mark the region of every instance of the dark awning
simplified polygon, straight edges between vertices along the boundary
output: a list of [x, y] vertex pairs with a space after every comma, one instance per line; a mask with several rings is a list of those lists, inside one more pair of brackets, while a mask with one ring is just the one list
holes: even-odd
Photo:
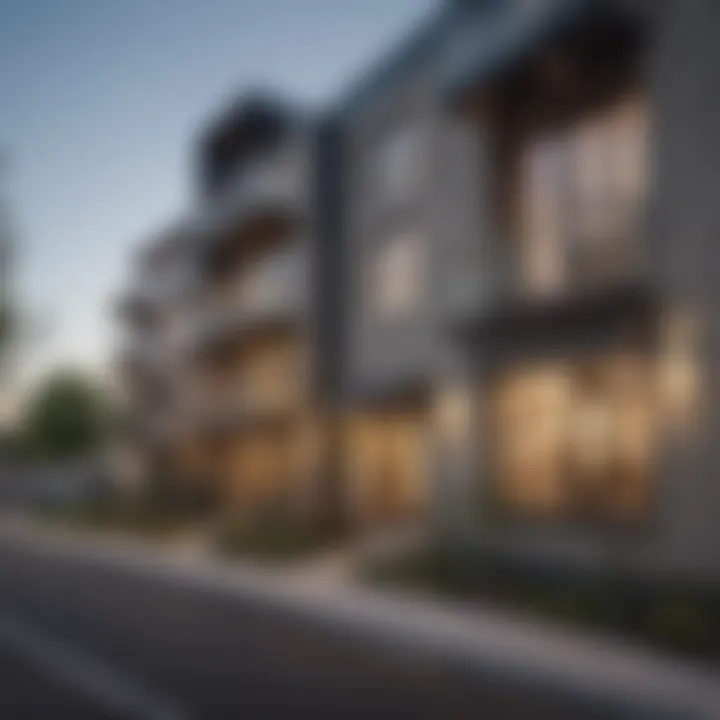
[[640, 346], [651, 348], [656, 343], [661, 306], [652, 285], [640, 281], [614, 284], [596, 291], [580, 292], [540, 302], [505, 301], [490, 308], [472, 324], [456, 329], [490, 362], [506, 360], [518, 354], [522, 356], [553, 356], [614, 346]]

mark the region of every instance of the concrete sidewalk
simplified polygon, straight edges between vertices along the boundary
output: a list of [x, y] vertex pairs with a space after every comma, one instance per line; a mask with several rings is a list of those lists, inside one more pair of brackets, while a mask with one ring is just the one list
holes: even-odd
[[77, 562], [119, 566], [128, 571], [150, 574], [163, 581], [190, 585], [276, 607], [364, 641], [387, 644], [394, 649], [439, 654], [451, 661], [503, 678], [514, 677], [526, 685], [550, 688], [596, 703], [617, 708], [619, 717], [720, 719], [720, 673], [626, 643], [596, 637], [538, 623], [523, 616], [494, 609], [470, 608], [425, 596], [383, 592], [346, 583], [317, 582], [313, 576], [290, 570], [267, 569], [168, 550], [133, 540], [82, 535], [41, 525], [23, 518], [0, 519], [0, 543], [20, 543], [38, 553], [69, 555]]

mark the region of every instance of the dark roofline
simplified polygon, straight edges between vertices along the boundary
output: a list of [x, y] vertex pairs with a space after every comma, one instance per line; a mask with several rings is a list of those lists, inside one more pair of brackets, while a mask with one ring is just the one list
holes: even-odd
[[203, 146], [211, 143], [231, 126], [233, 122], [256, 115], [264, 115], [286, 121], [289, 125], [298, 113], [296, 105], [283, 93], [274, 91], [268, 88], [256, 87], [230, 96], [226, 96], [216, 108], [211, 111], [205, 120], [201, 122], [199, 131], [196, 137], [196, 145]]
[[257, 153], [284, 142], [311, 124], [314, 118], [305, 105], [292, 100], [286, 95], [267, 89], [253, 89], [227, 100], [201, 125], [191, 145], [192, 159], [192, 174], [196, 189], [202, 197], [214, 194], [236, 168]]
[[351, 114], [372, 96], [383, 91], [394, 83], [400, 81], [407, 74], [412, 72], [434, 53], [441, 50], [442, 42], [453, 25], [460, 12], [466, 12], [461, 3], [447, 2], [423, 16], [384, 52], [380, 53], [377, 60], [367, 69], [346, 84], [348, 89], [341, 93], [334, 104], [341, 115]]

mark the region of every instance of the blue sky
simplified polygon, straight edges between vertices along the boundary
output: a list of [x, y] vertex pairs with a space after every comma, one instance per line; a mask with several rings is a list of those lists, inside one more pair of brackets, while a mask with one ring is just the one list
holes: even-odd
[[108, 307], [111, 296], [123, 283], [130, 249], [181, 209], [189, 193], [190, 140], [201, 122], [229, 97], [247, 88], [266, 83], [306, 102], [324, 103], [436, 2], [429, 0], [0, 0], [0, 148], [7, 148], [12, 158], [11, 196], [23, 235], [18, 279], [26, 307], [49, 331], [27, 357], [35, 372], [54, 363], [78, 363], [101, 369], [113, 345], [113, 328]]

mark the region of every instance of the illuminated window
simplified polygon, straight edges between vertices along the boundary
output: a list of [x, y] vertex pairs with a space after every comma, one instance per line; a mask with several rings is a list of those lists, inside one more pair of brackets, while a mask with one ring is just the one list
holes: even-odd
[[563, 195], [565, 189], [563, 185], [565, 153], [565, 146], [557, 140], [549, 139], [536, 142], [528, 149], [523, 166], [523, 206], [522, 221], [523, 225], [522, 266], [524, 286], [535, 292], [548, 292], [557, 291], [565, 281], [565, 261], [563, 243]]
[[424, 415], [416, 411], [398, 409], [356, 418], [349, 434], [349, 461], [352, 467], [355, 484], [353, 514], [371, 524], [400, 521], [415, 517], [424, 509], [427, 499], [428, 485], [426, 452], [427, 440]]
[[372, 301], [380, 314], [387, 316], [395, 316], [403, 314], [416, 307], [423, 293], [425, 277], [425, 265], [424, 246], [414, 233], [406, 233], [395, 237], [382, 246], [372, 268], [372, 281], [370, 290]]
[[637, 269], [639, 242], [642, 230], [642, 216], [648, 181], [647, 118], [644, 103], [637, 96], [629, 96], [607, 108], [553, 134], [529, 138], [521, 157], [520, 191], [521, 247], [520, 267], [523, 289], [532, 292], [556, 292], [569, 283], [602, 280]]
[[624, 100], [600, 116], [582, 123], [575, 131], [573, 148], [573, 208], [575, 223], [571, 236], [573, 259], [578, 272], [586, 276], [619, 274], [637, 265], [637, 242], [639, 238], [647, 182], [646, 123], [643, 104], [634, 97]]
[[698, 319], [692, 314], [675, 310], [667, 317], [663, 329], [663, 348], [659, 371], [659, 380], [664, 419], [671, 435], [684, 436], [697, 425], [702, 409], [702, 378], [700, 356]]
[[656, 449], [657, 423], [652, 377], [646, 361], [626, 354], [573, 364], [551, 363], [516, 371], [505, 377], [496, 388], [494, 407], [495, 449], [499, 496], [510, 507], [535, 514], [570, 517], [575, 516], [622, 519], [639, 517], [646, 510]]
[[530, 509], [542, 513], [553, 513], [561, 510], [565, 498], [564, 455], [566, 451], [569, 415], [570, 390], [569, 377], [562, 367], [544, 367], [517, 373], [502, 383], [497, 393], [496, 408], [496, 443], [501, 497], [511, 506]]
[[266, 409], [287, 407], [297, 399], [301, 383], [301, 350], [291, 343], [277, 342], [268, 342], [255, 347], [240, 358], [234, 377], [237, 383], [236, 388], [243, 403], [252, 408]]

